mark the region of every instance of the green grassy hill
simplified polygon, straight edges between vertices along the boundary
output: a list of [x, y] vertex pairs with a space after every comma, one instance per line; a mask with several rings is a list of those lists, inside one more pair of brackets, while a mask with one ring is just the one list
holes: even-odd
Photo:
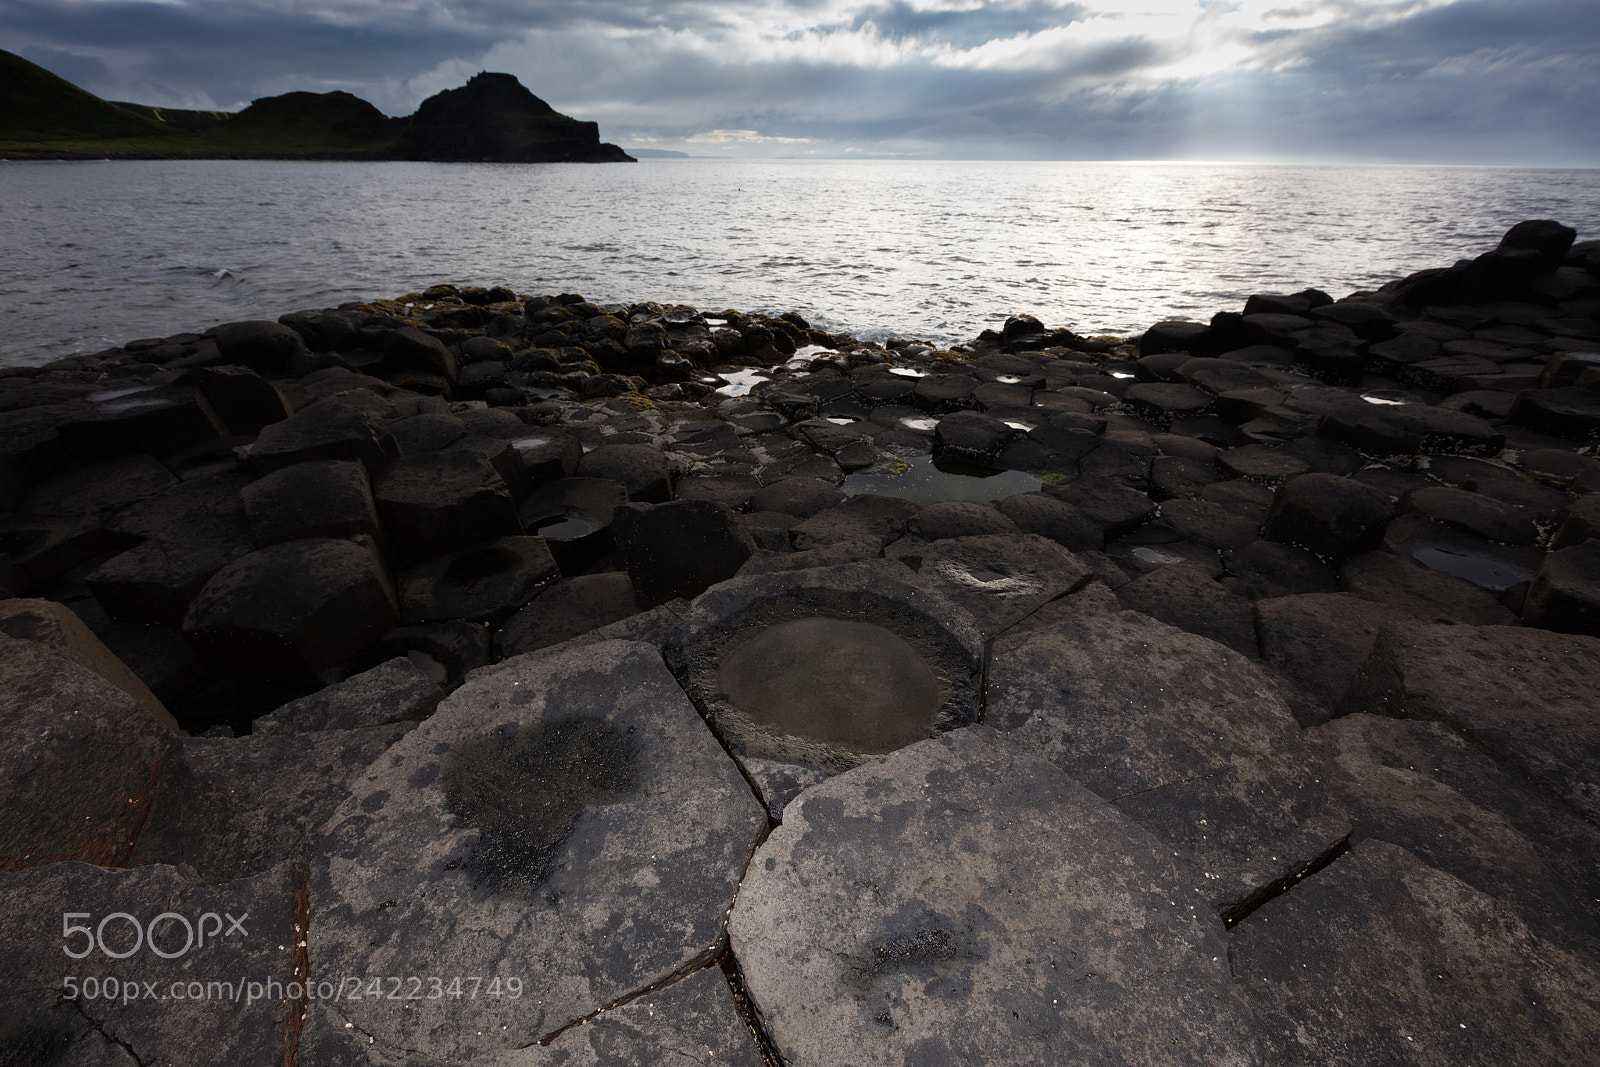
[[347, 92], [296, 92], [259, 99], [237, 114], [170, 109], [106, 102], [18, 56], [0, 50], [0, 159], [203, 158], [485, 161], [522, 162], [563, 161], [632, 161], [619, 147], [599, 142], [598, 125], [561, 115], [507, 74], [479, 74], [461, 89], [444, 91], [425, 101], [414, 116], [392, 120], [369, 103]]

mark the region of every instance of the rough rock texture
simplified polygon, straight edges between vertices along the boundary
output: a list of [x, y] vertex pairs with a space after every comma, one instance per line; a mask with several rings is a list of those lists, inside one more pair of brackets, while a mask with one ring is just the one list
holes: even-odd
[[1090, 569], [1079, 559], [1053, 541], [1035, 534], [989, 534], [948, 539], [931, 543], [901, 560], [916, 565], [918, 578], [970, 612], [987, 637], [996, 635], [1049, 601], [1077, 587], [1089, 577]]
[[32, 642], [69, 659], [76, 664], [98, 675], [128, 695], [155, 720], [171, 729], [176, 729], [176, 723], [167, 709], [139, 677], [100, 640], [69, 608], [51, 601], [39, 599], [12, 599], [0, 601], [0, 634], [22, 641]]
[[1268, 677], [1236, 652], [1131, 611], [1043, 627], [994, 655], [989, 668], [986, 722], [1016, 737], [1171, 845], [1198, 872], [1194, 889], [1230, 915], [1283, 879], [1291, 878], [1328, 853], [1345, 837], [1346, 823], [1328, 803], [1316, 760], [1306, 749], [1293, 716]]
[[1361, 843], [1317, 876], [1262, 907], [1232, 932], [1233, 967], [1253, 1008], [1264, 1054], [1271, 1063], [1329, 1065], [1505, 1063], [1522, 1065], [1594, 1062], [1594, 1035], [1600, 1032], [1600, 973], [1592, 963], [1536, 936], [1508, 906], [1425, 864], [1397, 845]]
[[438, 683], [408, 657], [397, 657], [309, 695], [283, 705], [254, 723], [252, 735], [291, 733], [384, 725], [397, 722], [423, 719], [430, 715], [444, 694]]
[[314, 978], [407, 972], [428, 959], [430, 973], [519, 977], [525, 993], [520, 1001], [423, 1001], [404, 1014], [373, 1000], [338, 1004], [339, 1014], [380, 1041], [449, 1062], [523, 1046], [713, 954], [742, 869], [766, 820], [748, 787], [648, 645], [609, 642], [555, 656], [525, 656], [477, 673], [362, 777], [331, 821], [312, 883], [313, 926], [310, 949]]
[[785, 1062], [794, 1065], [940, 1063], [1056, 1064], [1074, 1062], [1251, 1064], [1257, 1062], [1251, 1019], [1231, 981], [1220, 924], [1194, 896], [1188, 875], [1161, 842], [1011, 739], [977, 725], [929, 740], [815, 786], [801, 796], [756, 856], [733, 913], [728, 932], [753, 1005]]

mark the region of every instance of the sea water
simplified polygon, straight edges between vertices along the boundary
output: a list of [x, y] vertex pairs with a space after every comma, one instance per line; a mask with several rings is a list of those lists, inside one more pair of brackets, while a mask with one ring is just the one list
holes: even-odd
[[1089, 334], [1132, 334], [1165, 317], [1206, 318], [1256, 292], [1320, 287], [1337, 297], [1486, 250], [1518, 220], [1552, 217], [1600, 238], [1600, 170], [1411, 166], [1307, 166], [1250, 164], [669, 159], [610, 165], [545, 165], [203, 161], [0, 163], [0, 364], [34, 363], [149, 337], [420, 290], [432, 284], [503, 285], [527, 294], [577, 292], [598, 303], [683, 302], [708, 310], [797, 311], [824, 328], [875, 340], [897, 335], [952, 344], [1021, 312]]

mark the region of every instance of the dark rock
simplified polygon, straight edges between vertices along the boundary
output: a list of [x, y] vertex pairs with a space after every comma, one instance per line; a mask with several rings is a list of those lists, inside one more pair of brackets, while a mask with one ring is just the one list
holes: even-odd
[[1529, 589], [1522, 615], [1524, 624], [1562, 632], [1600, 637], [1600, 539], [1590, 539], [1581, 543], [1549, 553], [1535, 576]]
[[1145, 494], [1105, 478], [1085, 477], [1063, 484], [1047, 486], [1043, 491], [1098, 524], [1105, 540], [1113, 540], [1129, 533], [1154, 515], [1157, 506]]
[[734, 522], [732, 512], [724, 505], [702, 499], [657, 504], [628, 504], [618, 508], [613, 514], [613, 537], [625, 562], [639, 605], [647, 609], [679, 597], [690, 599], [717, 582], [733, 577], [756, 549], [750, 534]]
[[242, 494], [243, 506], [249, 518], [251, 535], [258, 546], [310, 537], [349, 537], [365, 535], [380, 539], [386, 536], [380, 524], [365, 466], [354, 460], [322, 460], [294, 464], [277, 470], [244, 487]]
[[269, 321], [247, 321], [223, 325], [216, 329], [214, 336], [222, 363], [246, 367], [254, 371], [275, 376], [304, 374], [312, 368], [310, 350], [301, 335], [289, 326]]
[[1311, 465], [1306, 459], [1283, 447], [1256, 444], [1223, 450], [1218, 457], [1218, 464], [1229, 476], [1249, 479], [1271, 485], [1276, 485], [1289, 478], [1312, 471]]
[[991, 534], [1019, 534], [1018, 526], [993, 506], [979, 502], [950, 500], [937, 502], [923, 508], [907, 521], [907, 532], [926, 541], [935, 541], [950, 538]]
[[382, 638], [369, 655], [381, 663], [392, 657], [405, 656], [424, 669], [437, 684], [455, 686], [467, 673], [491, 662], [491, 634], [485, 625], [459, 620], [395, 628]]
[[1305, 548], [1329, 559], [1342, 560], [1376, 547], [1381, 541], [1385, 524], [1394, 516], [1394, 503], [1389, 497], [1361, 483], [1332, 475], [1312, 473], [1290, 478], [1278, 488], [1265, 525], [1266, 537]]
[[1139, 341], [1140, 356], [1168, 352], [1187, 352], [1197, 356], [1211, 356], [1210, 328], [1204, 324], [1176, 320], [1159, 322], [1146, 331]]
[[518, 536], [524, 531], [513, 496], [503, 477], [490, 460], [471, 451], [455, 451], [403, 457], [394, 461], [373, 482], [373, 497], [384, 524], [402, 558], [414, 561], [469, 547], [492, 536]]
[[171, 626], [182, 626], [188, 608], [214, 574], [254, 549], [243, 522], [216, 521], [202, 515], [192, 522], [178, 524], [101, 564], [82, 579], [109, 616], [117, 621], [158, 623]]
[[1413, 515], [1404, 515], [1393, 521], [1386, 530], [1384, 544], [1386, 549], [1431, 569], [1455, 576], [1501, 597], [1510, 604], [1520, 606], [1517, 591], [1523, 588], [1539, 567], [1543, 555], [1536, 549], [1496, 544], [1459, 528]]
[[248, 450], [249, 458], [258, 473], [264, 475], [287, 466], [313, 460], [360, 460], [371, 474], [377, 471], [398, 454], [398, 448], [383, 422], [371, 413], [325, 402], [313, 405], [280, 422], [266, 426]]
[[82, 406], [60, 423], [58, 430], [61, 443], [73, 454], [88, 459], [130, 453], [166, 455], [227, 434], [226, 428], [202, 395], [195, 389], [178, 386], [149, 385], [92, 393]]
[[1104, 545], [1104, 535], [1101, 523], [1066, 503], [1044, 492], [1016, 494], [996, 502], [996, 509], [1024, 532], [1043, 536], [1074, 552], [1096, 551]]
[[1177, 628], [1215, 641], [1253, 659], [1259, 655], [1250, 602], [1190, 565], [1176, 564], [1158, 568], [1120, 587], [1115, 593], [1122, 607], [1141, 612]]
[[463, 420], [456, 415], [439, 412], [413, 415], [390, 422], [388, 428], [393, 436], [400, 455], [414, 455], [441, 451], [460, 441], [470, 433], [469, 428]]
[[997, 455], [1004, 444], [1018, 433], [1016, 429], [992, 417], [976, 412], [956, 411], [941, 418], [935, 430], [933, 453], [937, 459], [967, 462], [986, 465]]
[[153, 457], [141, 454], [109, 458], [69, 469], [40, 481], [20, 502], [20, 511], [30, 515], [53, 515], [108, 514], [153, 496], [177, 484], [178, 480], [166, 467]]
[[1370, 656], [1377, 636], [1385, 628], [1408, 618], [1399, 610], [1345, 593], [1308, 593], [1256, 600], [1255, 613], [1261, 658], [1299, 687], [1296, 699], [1290, 701], [1291, 709], [1301, 726], [1312, 726], [1337, 715], [1358, 671]]
[[198, 369], [192, 372], [192, 378], [230, 435], [255, 435], [265, 426], [289, 417], [291, 412], [283, 396], [273, 384], [265, 380], [253, 370], [245, 367], [224, 366]]
[[1410, 491], [1401, 501], [1401, 513], [1413, 514], [1442, 523], [1490, 541], [1522, 546], [1532, 545], [1540, 534], [1532, 518], [1518, 509], [1482, 494], [1454, 488], [1438, 487]]
[[1553, 220], [1528, 220], [1514, 225], [1502, 238], [1498, 247], [1502, 249], [1531, 249], [1538, 252], [1543, 269], [1552, 271], [1561, 267], [1576, 237], [1576, 231]]
[[1046, 603], [1076, 588], [1090, 577], [1089, 567], [1055, 542], [1035, 534], [1011, 533], [961, 537], [931, 543], [903, 561], [914, 564], [919, 578], [970, 612], [987, 638], [995, 636]]
[[183, 623], [186, 637], [216, 675], [249, 680], [297, 682], [314, 680], [318, 674], [361, 652], [399, 622], [394, 593], [386, 574], [368, 549], [353, 542], [314, 538], [275, 544], [238, 559], [213, 576], [193, 602]]
[[560, 579], [541, 591], [493, 635], [496, 658], [506, 658], [546, 648], [634, 616], [640, 611], [631, 579], [626, 572], [606, 572]]
[[528, 533], [541, 535], [564, 575], [579, 574], [614, 547], [611, 526], [615, 510], [628, 501], [627, 491], [619, 482], [598, 478], [563, 478], [539, 486], [519, 508], [518, 514]]
[[608, 642], [556, 655], [521, 657], [476, 673], [362, 779], [330, 821], [311, 883], [311, 977], [337, 982], [342, 974], [386, 974], [406, 959], [432, 959], [442, 974], [518, 976], [523, 996], [415, 1002], [415, 1010], [397, 1013], [378, 1001], [346, 999], [332, 1006], [340, 1018], [378, 1042], [444, 1063], [523, 1048], [623, 998], [708, 962], [718, 950], [726, 912], [766, 820], [747, 785], [648, 645]]
[[1363, 599], [1385, 604], [1418, 621], [1460, 623], [1474, 626], [1504, 624], [1514, 621], [1515, 616], [1491, 594], [1457, 577], [1428, 568], [1390, 552], [1372, 552], [1347, 561], [1340, 567], [1339, 580], [1341, 588]]
[[438, 339], [414, 327], [407, 326], [383, 331], [372, 341], [385, 356], [385, 363], [390, 372], [409, 371], [438, 376], [452, 387], [458, 377], [458, 367], [453, 353]]
[[[912, 747], [811, 788], [793, 803], [753, 864], [730, 920], [729, 935], [752, 1006], [785, 1063], [995, 1063], [1039, 1065], [1112, 1057], [1130, 1065], [1169, 1062], [1175, 1047], [1206, 1061], [1255, 1063], [1252, 1025], [1230, 981], [1223, 938], [1215, 919], [1200, 919], [1182, 905], [1191, 881], [1163, 846], [1070, 779], [986, 728], [972, 727]], [[1010, 872], [1026, 869], [1030, 888], [1020, 893]], [[1116, 916], [1139, 914], [1132, 926]]]
[[1504, 445], [1504, 436], [1483, 420], [1462, 412], [1416, 404], [1378, 405], [1358, 401], [1339, 405], [1327, 413], [1318, 426], [1318, 433], [1374, 456], [1450, 453], [1473, 455], [1494, 455]]
[[996, 652], [990, 664], [986, 721], [1022, 741], [1155, 834], [1195, 866], [1193, 891], [1184, 895], [1214, 902], [1226, 915], [1324, 855], [1345, 835], [1345, 825], [1327, 805], [1313, 759], [1304, 747], [1297, 724], [1267, 674], [1239, 654], [1133, 611], [1053, 625]]
[[542, 537], [506, 536], [425, 561], [398, 576], [398, 589], [402, 621], [409, 625], [455, 619], [497, 625], [535, 596], [540, 589], [560, 576], [558, 567]]
[[204, 667], [197, 655], [184, 639], [179, 628], [150, 624], [112, 624], [103, 628], [97, 636], [116, 657], [165, 705], [171, 705], [185, 697], [205, 676]]
[[1511, 410], [1511, 421], [1533, 430], [1574, 441], [1590, 442], [1600, 438], [1600, 394], [1587, 389], [1568, 387], [1567, 388], [1527, 390], [1518, 396]]
[[1600, 784], [1596, 772], [1600, 750], [1600, 725], [1592, 714], [1596, 701], [1600, 639], [1511, 626], [1462, 626], [1410, 624], [1383, 632], [1346, 704], [1350, 710], [1442, 721], [1528, 777], [1543, 784], [1591, 820], [1600, 809]]
[[1239, 549], [1256, 540], [1260, 534], [1261, 524], [1253, 515], [1246, 515], [1210, 500], [1166, 500], [1161, 506], [1160, 516], [1152, 525], [1170, 529], [1178, 538], [1212, 549]]
[[649, 445], [637, 444], [600, 445], [581, 457], [576, 472], [578, 477], [606, 479], [623, 485], [631, 502], [662, 503], [671, 499], [670, 473], [667, 458], [661, 450]]
[[0, 824], [0, 868], [10, 870], [74, 860], [109, 866], [125, 864], [142, 825], [154, 808], [156, 779], [174, 739], [169, 717], [158, 719], [148, 704], [43, 642], [0, 636], [0, 719], [4, 736], [0, 770], [8, 784]]
[[1553, 550], [1570, 547], [1591, 539], [1600, 538], [1600, 495], [1588, 494], [1580, 498], [1569, 507], [1562, 510], [1557, 517], [1558, 524], [1548, 546]]
[[1211, 395], [1192, 386], [1175, 383], [1139, 383], [1128, 389], [1123, 399], [1139, 414], [1163, 426], [1169, 426], [1174, 418], [1200, 414], [1211, 409], [1213, 400]]
[[444, 693], [439, 684], [424, 670], [406, 657], [397, 657], [309, 695], [290, 702], [254, 722], [251, 735], [289, 734], [383, 726], [424, 719], [431, 714]]
[[795, 548], [802, 551], [846, 541], [877, 539], [881, 548], [905, 533], [907, 521], [920, 510], [918, 505], [902, 498], [863, 493], [814, 514], [793, 527], [792, 540]]

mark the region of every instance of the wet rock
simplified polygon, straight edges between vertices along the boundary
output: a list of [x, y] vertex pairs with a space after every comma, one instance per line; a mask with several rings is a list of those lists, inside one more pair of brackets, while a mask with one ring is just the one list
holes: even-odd
[[1375, 456], [1457, 453], [1467, 455], [1494, 455], [1504, 444], [1504, 435], [1483, 420], [1463, 412], [1420, 404], [1376, 405], [1359, 400], [1339, 405], [1327, 413], [1319, 425], [1317, 433]]
[[724, 505], [708, 500], [683, 500], [660, 504], [627, 504], [616, 509], [613, 516], [613, 537], [626, 566], [636, 599], [642, 608], [649, 608], [679, 597], [690, 599], [717, 582], [733, 577], [757, 549], [751, 535], [734, 521], [732, 512]]
[[1047, 1064], [1107, 1057], [1138, 1065], [1170, 1062], [1175, 1050], [1208, 1062], [1256, 1063], [1250, 1020], [1230, 982], [1218, 921], [1193, 911], [1187, 875], [1164, 846], [1050, 765], [983, 727], [971, 727], [914, 746], [813, 787], [793, 803], [754, 861], [730, 921], [730, 938], [752, 1005], [785, 1062], [880, 1064], [965, 1062]]
[[402, 622], [410, 624], [458, 619], [497, 625], [530, 600], [543, 587], [560, 576], [557, 565], [542, 537], [503, 537], [427, 561], [399, 575], [398, 586]]
[[246, 486], [242, 492], [243, 506], [249, 519], [251, 535], [258, 547], [310, 537], [349, 537], [363, 535], [384, 539], [366, 468], [356, 460], [318, 460], [283, 467]]
[[1141, 612], [1183, 630], [1218, 642], [1248, 657], [1255, 658], [1259, 655], [1251, 606], [1248, 600], [1227, 588], [1193, 566], [1176, 564], [1156, 569], [1119, 588], [1116, 595], [1124, 608]]
[[30, 642], [64, 657], [120, 689], [158, 723], [175, 730], [177, 725], [168, 710], [144, 682], [67, 607], [51, 601], [39, 599], [0, 599], [0, 633], [17, 640]]
[[751, 757], [837, 772], [930, 735], [971, 722], [976, 716], [976, 679], [982, 653], [982, 637], [965, 610], [899, 565], [885, 560], [740, 577], [713, 587], [695, 601], [668, 653], [668, 661], [714, 730], [737, 758]]
[[283, 396], [275, 386], [247, 367], [224, 366], [211, 368], [199, 368], [192, 372], [192, 378], [229, 434], [254, 436], [265, 426], [290, 417], [291, 412]]
[[666, 455], [652, 445], [636, 444], [604, 444], [583, 455], [576, 470], [577, 477], [605, 479], [620, 483], [626, 489], [630, 502], [661, 503], [671, 499], [670, 471]]
[[0, 821], [0, 868], [11, 870], [73, 859], [115, 867], [126, 861], [140, 827], [153, 809], [156, 778], [174, 738], [171, 726], [115, 684], [43, 643], [0, 636], [0, 728], [3, 732], [4, 819]]
[[1339, 571], [1339, 587], [1361, 598], [1388, 605], [1419, 621], [1477, 625], [1510, 624], [1516, 617], [1490, 593], [1459, 578], [1421, 565], [1390, 552], [1371, 552], [1344, 562]]
[[1460, 626], [1412, 624], [1383, 632], [1346, 704], [1351, 710], [1444, 721], [1592, 817], [1600, 810], [1600, 726], [1593, 717], [1600, 657], [1600, 638], [1553, 634], [1547, 631], [1511, 626]]
[[347, 730], [425, 719], [443, 696], [443, 689], [426, 671], [406, 657], [397, 657], [304, 697], [290, 702], [253, 723], [252, 736], [330, 730]]
[[539, 486], [520, 507], [518, 514], [528, 532], [541, 535], [565, 575], [579, 574], [615, 546], [611, 528], [615, 509], [629, 501], [626, 489], [619, 482], [596, 478], [564, 478]]
[[312, 460], [359, 460], [371, 475], [398, 454], [398, 448], [383, 422], [370, 412], [328, 403], [317, 403], [282, 421], [264, 427], [249, 449], [249, 457], [258, 474], [265, 475], [282, 468]]
[[1302, 547], [1330, 559], [1342, 560], [1374, 548], [1381, 542], [1385, 525], [1394, 515], [1395, 505], [1387, 495], [1351, 479], [1311, 472], [1285, 480], [1276, 493], [1265, 526], [1265, 535], [1273, 539]]
[[511, 490], [491, 460], [468, 451], [450, 451], [395, 459], [373, 482], [373, 497], [384, 524], [403, 559], [415, 561], [469, 547], [493, 536], [519, 536], [523, 531]]
[[1524, 624], [1562, 632], [1600, 637], [1600, 538], [1590, 540], [1549, 553], [1530, 585], [1523, 613]]
[[1104, 545], [1103, 527], [1100, 522], [1055, 497], [1043, 492], [1015, 494], [996, 502], [996, 508], [1022, 531], [1046, 537], [1073, 552], [1096, 551]]
[[1090, 567], [1055, 542], [1034, 534], [992, 534], [954, 538], [931, 543], [903, 561], [914, 564], [920, 579], [969, 611], [987, 638], [1010, 627], [1047, 602], [1076, 588], [1090, 577]]
[[1431, 569], [1455, 576], [1501, 597], [1505, 602], [1518, 603], [1518, 594], [1539, 567], [1542, 555], [1536, 548], [1520, 548], [1494, 543], [1454, 526], [1412, 515], [1403, 515], [1390, 524], [1385, 534], [1384, 544], [1386, 549]]
[[1600, 979], [1592, 964], [1538, 937], [1506, 905], [1419, 861], [1403, 848], [1370, 840], [1293, 890], [1268, 903], [1232, 932], [1233, 965], [1255, 1014], [1264, 1052], [1271, 1062], [1289, 1064], [1467, 1063], [1546, 1064], [1585, 1059], [1600, 1021], [1594, 1002], [1579, 992]]
[[353, 542], [314, 538], [275, 544], [240, 558], [213, 575], [191, 605], [183, 623], [185, 636], [216, 675], [262, 681], [309, 681], [367, 648], [399, 621], [393, 586], [369, 549]]
[[353, 785], [352, 793], [332, 819], [310, 886], [314, 923], [309, 948], [313, 978], [338, 981], [341, 975], [402, 973], [404, 960], [431, 959], [439, 973], [517, 980], [521, 997], [422, 1000], [404, 1014], [375, 999], [334, 1004], [337, 1014], [379, 1042], [447, 1063], [522, 1048], [615, 1001], [710, 959], [718, 947], [727, 909], [765, 819], [748, 787], [647, 645], [607, 642], [555, 656], [522, 657], [477, 673]]
[[1253, 900], [1326, 855], [1343, 838], [1347, 826], [1329, 806], [1315, 763], [1286, 704], [1265, 673], [1235, 652], [1142, 615], [1127, 611], [1040, 629], [1016, 646], [997, 651], [990, 665], [986, 721], [1035, 750], [1163, 840], [1196, 868], [1195, 885], [1185, 895], [1213, 902], [1225, 916], [1247, 910]]
[[528, 604], [509, 619], [494, 635], [494, 647], [497, 658], [507, 658], [558, 644], [638, 614], [640, 609], [631, 580], [626, 572], [607, 572], [561, 579], [540, 592]]
[[[293, 1046], [303, 997], [290, 997], [295, 980], [303, 977], [303, 874], [286, 865], [228, 886], [207, 886], [166, 865], [112, 871], [81, 863], [65, 863], [0, 876], [0, 932], [8, 946], [8, 965], [0, 987], [0, 1046], [14, 1062], [100, 1065], [169, 1064], [184, 1067], [220, 1062], [243, 1064], [279, 1063]], [[89, 913], [69, 918], [70, 925], [87, 926], [96, 940], [90, 952], [83, 933], [47, 936], [38, 923], [38, 914]], [[78, 997], [66, 1000], [63, 974], [75, 974]], [[142, 928], [136, 943], [133, 923], [120, 916], [131, 916]]]

